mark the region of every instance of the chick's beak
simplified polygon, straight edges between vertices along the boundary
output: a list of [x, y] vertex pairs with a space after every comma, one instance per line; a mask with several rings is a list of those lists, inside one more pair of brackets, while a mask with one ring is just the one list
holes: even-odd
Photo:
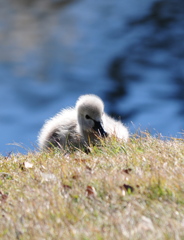
[[107, 132], [105, 132], [101, 124], [102, 123], [98, 121], [94, 121], [94, 125], [93, 130], [97, 132], [101, 137], [107, 137], [108, 136]]

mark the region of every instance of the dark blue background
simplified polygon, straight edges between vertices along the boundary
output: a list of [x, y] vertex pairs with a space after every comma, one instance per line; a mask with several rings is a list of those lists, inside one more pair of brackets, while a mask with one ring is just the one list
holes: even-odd
[[74, 1], [46, 0], [31, 1], [9, 0], [0, 2], [0, 148], [0, 154], [6, 154], [19, 151], [24, 152], [35, 149], [38, 132], [46, 119], [51, 117], [64, 107], [73, 106], [79, 95], [89, 93], [97, 94], [104, 100], [107, 112], [116, 117], [120, 117], [123, 122], [127, 125], [133, 134], [139, 127], [143, 130], [149, 130], [152, 134], [159, 133], [165, 136], [173, 136], [182, 137], [184, 112], [184, 0], [167, 0], [163, 1], [149, 0], [138, 0], [121, 1], [108, 0], [98, 1], [88, 0]]

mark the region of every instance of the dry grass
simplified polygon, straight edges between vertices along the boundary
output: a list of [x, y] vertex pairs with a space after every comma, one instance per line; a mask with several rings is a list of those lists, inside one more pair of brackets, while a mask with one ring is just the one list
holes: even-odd
[[126, 144], [121, 143], [114, 139], [110, 139], [99, 148], [94, 147], [89, 155], [79, 152], [71, 154], [64, 154], [58, 151], [39, 153], [30, 153], [26, 155], [12, 155], [8, 157], [0, 157], [0, 239], [7, 240], [19, 239], [24, 240], [66, 239], [85, 240], [102, 240], [111, 239], [116, 240], [129, 239], [133, 240], [144, 239], [164, 240], [171, 239], [184, 239], [184, 143], [182, 139], [160, 140], [146, 134], [141, 137], [134, 137]]

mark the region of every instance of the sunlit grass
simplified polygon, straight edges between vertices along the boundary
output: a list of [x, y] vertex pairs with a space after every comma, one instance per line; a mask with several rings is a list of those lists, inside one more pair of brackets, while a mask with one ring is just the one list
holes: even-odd
[[182, 139], [163, 140], [151, 137], [146, 133], [141, 136], [133, 136], [128, 143], [121, 142], [114, 138], [108, 139], [99, 147], [93, 147], [88, 155], [80, 151], [69, 154], [58, 151], [29, 153], [25, 155], [18, 154], [7, 157], [0, 156], [0, 239], [32, 239], [80, 239], [84, 240], [129, 239], [184, 239], [184, 143]]

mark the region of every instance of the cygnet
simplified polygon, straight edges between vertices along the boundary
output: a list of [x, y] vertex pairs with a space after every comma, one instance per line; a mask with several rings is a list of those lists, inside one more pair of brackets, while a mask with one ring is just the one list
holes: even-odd
[[80, 149], [87, 150], [90, 145], [94, 145], [99, 142], [101, 138], [105, 138], [113, 135], [118, 138], [126, 142], [128, 140], [129, 134], [127, 129], [120, 121], [116, 121], [105, 113], [104, 112], [104, 103], [98, 96], [91, 94], [80, 96], [76, 103], [76, 106], [73, 108], [64, 109], [52, 118], [46, 121], [41, 130], [38, 137], [38, 145], [41, 150], [46, 149], [53, 147], [57, 147], [65, 149]]

